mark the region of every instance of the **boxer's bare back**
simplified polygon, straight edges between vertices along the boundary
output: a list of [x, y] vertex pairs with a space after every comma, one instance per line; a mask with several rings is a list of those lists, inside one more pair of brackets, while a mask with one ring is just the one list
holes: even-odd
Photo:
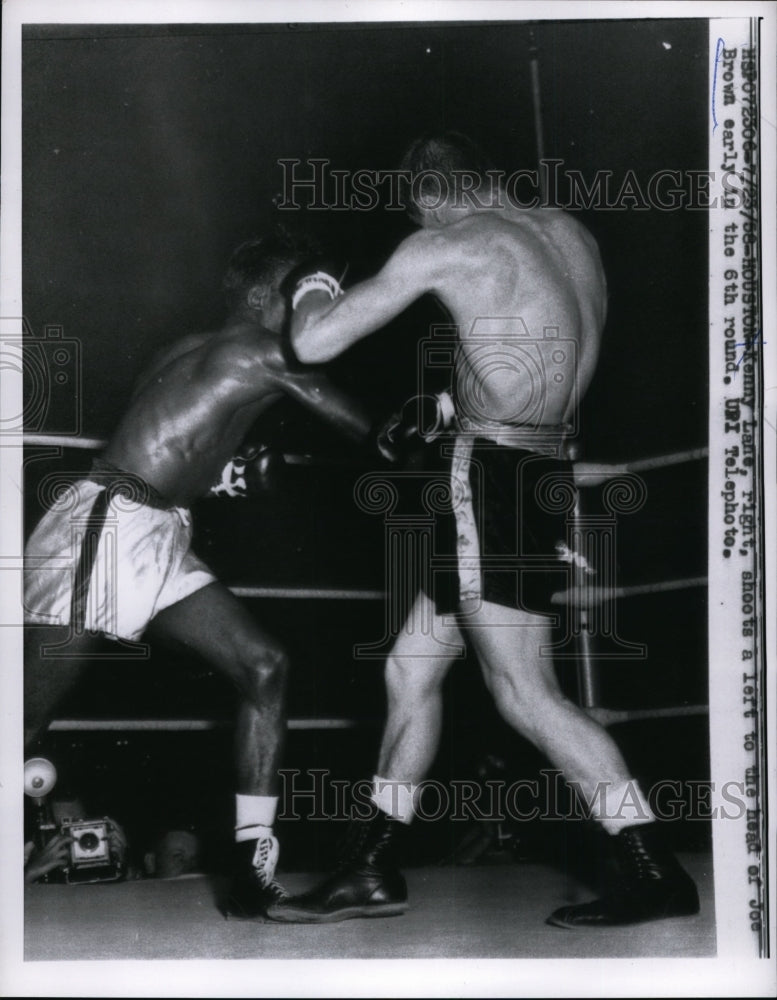
[[142, 376], [126, 411], [106, 449], [104, 458], [113, 464], [144, 479], [166, 497], [184, 507], [207, 491], [218, 478], [220, 470], [236, 451], [256, 418], [282, 395], [271, 361], [274, 354], [279, 354], [273, 334], [238, 328], [227, 333], [194, 335], [183, 339], [167, 352]]
[[[521, 413], [530, 413], [532, 422], [543, 425], [561, 424], [585, 392], [595, 369], [606, 312], [606, 282], [595, 241], [572, 216], [554, 209], [521, 210], [501, 207], [472, 211], [439, 225], [428, 225], [404, 241], [381, 271], [330, 304], [312, 294], [297, 314], [291, 331], [296, 351], [303, 361], [326, 361], [382, 325], [426, 291], [432, 293], [447, 310], [458, 329], [460, 344], [455, 377], [460, 412], [497, 422], [520, 423]], [[536, 408], [538, 371], [543, 377], [541, 409]]]
[[177, 505], [185, 506], [207, 493], [258, 417], [283, 396], [290, 396], [357, 440], [363, 440], [370, 423], [364, 413], [315, 370], [302, 370], [288, 362], [281, 335], [253, 324], [238, 324], [217, 332], [185, 336], [163, 354], [140, 378], [129, 405], [105, 451], [104, 459], [121, 469], [136, 474]]

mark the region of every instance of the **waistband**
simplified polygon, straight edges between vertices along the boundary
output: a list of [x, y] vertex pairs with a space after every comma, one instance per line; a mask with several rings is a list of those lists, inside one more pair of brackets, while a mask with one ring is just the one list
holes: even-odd
[[540, 454], [563, 458], [567, 458], [567, 445], [573, 430], [572, 424], [544, 425], [511, 425], [485, 421], [474, 421], [468, 418], [457, 418], [455, 428], [458, 434], [484, 439], [500, 446], [528, 451]]
[[138, 475], [119, 468], [108, 462], [101, 457], [97, 456], [93, 459], [90, 473], [86, 476], [86, 480], [104, 488], [109, 499], [118, 492], [130, 500], [153, 508], [167, 510], [179, 509], [176, 505]]

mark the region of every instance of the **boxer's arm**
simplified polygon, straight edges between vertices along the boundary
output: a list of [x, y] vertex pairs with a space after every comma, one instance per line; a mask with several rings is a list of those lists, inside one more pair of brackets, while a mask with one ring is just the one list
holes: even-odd
[[321, 372], [314, 370], [307, 371], [289, 368], [276, 374], [276, 384], [285, 394], [356, 442], [362, 444], [367, 442], [371, 436], [373, 423], [365, 408], [355, 399], [335, 385]]
[[354, 286], [343, 294], [333, 299], [324, 291], [311, 291], [301, 297], [295, 307], [291, 324], [291, 341], [297, 357], [305, 363], [318, 363], [330, 360], [363, 338], [384, 326], [424, 293], [437, 291], [447, 265], [446, 242], [438, 232], [421, 231], [405, 240], [378, 274]]

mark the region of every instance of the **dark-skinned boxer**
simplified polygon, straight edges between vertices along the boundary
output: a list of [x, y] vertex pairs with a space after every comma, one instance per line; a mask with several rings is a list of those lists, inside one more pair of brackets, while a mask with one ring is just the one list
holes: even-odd
[[[127, 409], [89, 475], [75, 481], [50, 507], [30, 537], [25, 554], [25, 734], [28, 745], [43, 733], [60, 699], [79, 677], [98, 633], [133, 641], [145, 636], [191, 650], [228, 676], [241, 694], [234, 747], [237, 770], [234, 878], [224, 907], [228, 915], [261, 916], [268, 902], [283, 893], [274, 878], [279, 843], [272, 833], [277, 801], [277, 772], [285, 729], [284, 701], [287, 655], [281, 646], [192, 552], [189, 506], [227, 478], [224, 474], [249, 429], [266, 409], [284, 396], [295, 400], [361, 444], [371, 431], [367, 413], [315, 369], [298, 365], [288, 347], [288, 302], [282, 280], [302, 260], [299, 251], [281, 233], [245, 243], [234, 252], [224, 282], [229, 314], [222, 328], [184, 337], [164, 352], [139, 379]], [[45, 649], [67, 640], [66, 656], [45, 655]]]
[[502, 716], [586, 794], [593, 815], [609, 834], [620, 864], [620, 883], [598, 900], [557, 910], [548, 921], [562, 927], [611, 926], [698, 912], [696, 886], [664, 845], [649, 805], [609, 733], [561, 693], [551, 656], [541, 653], [551, 642], [550, 594], [559, 587], [558, 568], [575, 555], [566, 548], [565, 517], [541, 499], [543, 484], [572, 479], [564, 447], [570, 421], [596, 369], [607, 306], [606, 282], [596, 243], [576, 218], [555, 208], [517, 208], [494, 182], [485, 158], [468, 138], [455, 133], [414, 142], [401, 165], [409, 176], [407, 208], [421, 229], [403, 241], [379, 273], [342, 293], [326, 275], [309, 275], [298, 285], [291, 331], [293, 348], [303, 362], [326, 362], [380, 328], [426, 292], [434, 295], [456, 325], [458, 341], [450, 395], [436, 400], [435, 431], [450, 423], [449, 471], [455, 519], [452, 535], [458, 572], [436, 575], [429, 592], [421, 591], [386, 663], [388, 713], [373, 790], [374, 817], [356, 823], [351, 847], [333, 876], [305, 895], [271, 905], [269, 915], [278, 921], [321, 922], [401, 913], [406, 907], [406, 887], [395, 858], [398, 831], [413, 818], [416, 788], [435, 757], [440, 737], [443, 681], [465, 636], [477, 655], [487, 685]]

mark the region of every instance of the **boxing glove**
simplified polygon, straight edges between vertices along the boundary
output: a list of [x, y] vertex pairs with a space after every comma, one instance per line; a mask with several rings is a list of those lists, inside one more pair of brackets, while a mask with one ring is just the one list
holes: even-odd
[[293, 270], [284, 283], [284, 288], [290, 299], [292, 310], [296, 310], [307, 295], [313, 292], [325, 292], [331, 301], [343, 294], [341, 284], [347, 270], [347, 265], [337, 264], [334, 260], [322, 258], [302, 265]]
[[376, 442], [379, 451], [387, 460], [397, 462], [415, 439], [431, 444], [454, 422], [455, 410], [452, 398], [448, 392], [443, 392], [436, 395], [426, 394], [415, 395], [406, 400], [400, 409], [382, 424], [377, 434]]
[[245, 497], [262, 492], [270, 488], [277, 481], [277, 475], [284, 463], [284, 457], [263, 444], [248, 447], [228, 461], [222, 470], [220, 481], [210, 488], [209, 495], [217, 497]]

